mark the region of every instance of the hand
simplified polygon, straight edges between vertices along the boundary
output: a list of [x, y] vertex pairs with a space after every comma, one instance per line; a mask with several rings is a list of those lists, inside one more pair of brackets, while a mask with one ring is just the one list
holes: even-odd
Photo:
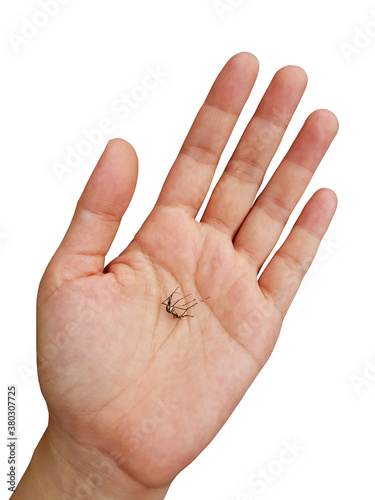
[[[128, 247], [104, 268], [105, 258], [135, 189], [137, 173], [137, 159], [133, 148], [123, 140], [110, 141], [78, 202], [71, 225], [42, 278], [38, 298], [38, 355], [40, 384], [48, 406], [50, 420], [46, 434], [64, 459], [76, 449], [94, 451], [111, 459], [121, 473], [143, 488], [165, 492], [174, 477], [204, 449], [224, 424], [269, 357], [278, 337], [283, 319], [314, 256], [336, 209], [336, 195], [328, 189], [319, 190], [308, 202], [286, 240], [259, 277], [261, 268], [274, 247], [286, 223], [338, 129], [336, 117], [326, 110], [319, 110], [309, 116], [290, 149], [263, 191], [256, 197], [265, 173], [307, 84], [305, 72], [297, 67], [286, 67], [277, 72], [216, 186], [200, 221], [196, 217], [207, 193], [220, 157], [257, 77], [258, 63], [255, 57], [243, 52], [230, 59], [216, 80], [196, 118], [151, 213]], [[161, 303], [178, 287], [171, 303], [188, 294], [199, 300], [210, 297], [189, 311], [194, 317], [175, 319]]]

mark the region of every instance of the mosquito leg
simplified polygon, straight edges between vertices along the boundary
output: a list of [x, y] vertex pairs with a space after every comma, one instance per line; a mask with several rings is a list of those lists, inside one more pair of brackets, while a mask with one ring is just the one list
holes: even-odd
[[192, 303], [195, 302], [193, 305], [197, 305], [196, 299], [192, 299], [192, 300], [186, 303], [182, 306], [173, 306], [177, 309], [184, 310], [186, 310], [186, 306], [187, 306]]
[[[198, 301], [195, 298], [189, 301], [182, 306], [177, 306], [176, 309], [185, 309], [186, 307], [187, 306], [193, 302], [195, 302], [194, 306], [195, 305], [198, 304], [198, 303], [206, 301], [209, 297], [202, 299]], [[175, 305], [175, 304], [184, 298], [192, 294], [188, 294], [187, 296], [183, 297], [177, 301], [175, 302], [174, 307]]]
[[[195, 298], [189, 301], [182, 306], [177, 306], [176, 309], [180, 309], [181, 310], [186, 309], [186, 305], [187, 306], [193, 302], [195, 302], [196, 303], [192, 305], [197, 305], [197, 304], [205, 301], [211, 297], [207, 297], [204, 299], [200, 299], [198, 302]], [[175, 303], [176, 304], [178, 301]], [[190, 293], [189, 295], [191, 295]], [[185, 298], [184, 296], [183, 298]], [[191, 305], [190, 307], [192, 307]]]
[[199, 302], [203, 302], [209, 299], [210, 297], [209, 296], [204, 299], [199, 300]]
[[168, 302], [172, 300], [172, 298], [175, 293], [179, 293], [177, 291], [179, 287], [178, 285], [177, 287], [172, 294], [165, 299], [162, 303], [164, 305], [168, 305]]
[[185, 305], [181, 307], [185, 308], [190, 304], [194, 302], [197, 303], [196, 300], [197, 299], [193, 299], [184, 304]]
[[185, 309], [185, 313], [190, 309], [198, 304], [197, 302], [194, 304], [193, 304], [190, 306], [186, 308]]
[[174, 306], [180, 301], [191, 295], [192, 294], [187, 294], [189, 295], [184, 295], [186, 296], [182, 297], [176, 301], [173, 305]]

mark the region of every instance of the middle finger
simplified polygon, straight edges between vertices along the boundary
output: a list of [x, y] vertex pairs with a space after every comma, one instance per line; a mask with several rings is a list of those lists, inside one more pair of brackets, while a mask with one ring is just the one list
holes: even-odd
[[307, 82], [307, 75], [301, 68], [294, 66], [287, 66], [278, 71], [272, 80], [255, 113], [244, 132], [227, 166], [213, 192], [202, 218], [202, 222], [206, 222], [230, 235], [232, 240], [250, 209], [262, 182], [266, 171], [280, 143], [290, 121], [306, 88]]

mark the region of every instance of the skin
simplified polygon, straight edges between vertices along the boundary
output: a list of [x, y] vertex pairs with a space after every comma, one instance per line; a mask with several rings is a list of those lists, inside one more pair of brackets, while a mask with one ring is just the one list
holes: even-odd
[[[272, 353], [287, 311], [333, 217], [337, 203], [335, 194], [327, 189], [318, 190], [307, 203], [286, 240], [261, 273], [262, 266], [274, 248], [287, 221], [338, 130], [337, 118], [327, 110], [314, 111], [307, 119], [295, 141], [261, 193], [259, 187], [306, 86], [308, 80], [303, 70], [292, 65], [277, 71], [214, 190], [200, 221], [195, 220], [210, 186], [218, 161], [258, 75], [258, 61], [252, 54], [242, 52], [231, 58], [221, 71], [198, 114], [167, 177], [157, 203], [129, 246], [105, 267], [105, 258], [134, 192], [137, 175], [137, 156], [131, 145], [120, 139], [110, 141], [81, 195], [68, 231], [46, 270], [40, 284], [37, 305], [38, 368], [41, 388], [49, 410], [49, 425], [13, 498], [50, 498], [162, 499], [173, 479], [210, 443], [241, 399]], [[160, 304], [179, 286], [174, 300], [189, 293], [198, 300], [211, 297], [192, 309], [194, 317], [177, 320]]]

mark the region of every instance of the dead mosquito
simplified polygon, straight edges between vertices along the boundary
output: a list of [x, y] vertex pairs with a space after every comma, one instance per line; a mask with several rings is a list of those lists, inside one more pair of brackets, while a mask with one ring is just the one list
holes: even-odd
[[[186, 295], [182, 297], [172, 304], [172, 299], [174, 294], [180, 292], [177, 292], [179, 285], [171, 295], [164, 300], [162, 304], [166, 306], [166, 311], [174, 316], [172, 317], [176, 319], [181, 319], [185, 317], [195, 317], [186, 312], [199, 303], [203, 302], [209, 298], [209, 297], [199, 300], [193, 299], [187, 302], [181, 306], [176, 306], [176, 304], [190, 296], [191, 294]], [[176, 309], [184, 312], [179, 313]]]

